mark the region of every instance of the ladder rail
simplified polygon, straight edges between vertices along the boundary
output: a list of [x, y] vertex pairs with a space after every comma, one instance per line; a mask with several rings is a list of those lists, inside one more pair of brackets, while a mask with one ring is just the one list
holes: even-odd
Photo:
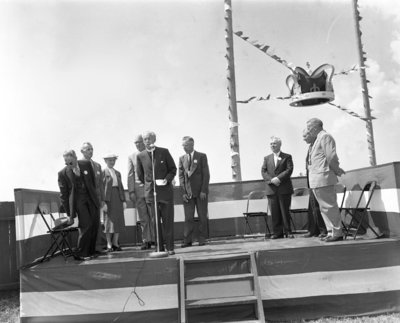
[[263, 305], [261, 296], [261, 292], [259, 282], [257, 266], [255, 256], [255, 252], [251, 252], [253, 253], [250, 253], [251, 266], [251, 270], [253, 274], [254, 280], [254, 289], [255, 295], [257, 298], [257, 306], [258, 318], [260, 322], [261, 323], [265, 323], [265, 319]]
[[180, 269], [179, 273], [180, 277], [180, 322], [182, 323], [186, 323], [186, 293], [185, 288], [186, 290], [185, 281], [185, 270], [184, 259], [180, 257]]

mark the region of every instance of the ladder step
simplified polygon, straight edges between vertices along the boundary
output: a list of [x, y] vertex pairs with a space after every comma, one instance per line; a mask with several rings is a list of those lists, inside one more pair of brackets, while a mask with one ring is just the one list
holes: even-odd
[[218, 298], [214, 298], [198, 300], [194, 300], [186, 301], [186, 309], [198, 308], [207, 307], [212, 307], [223, 306], [236, 305], [253, 303], [257, 302], [257, 297], [252, 295], [250, 296], [230, 297]]
[[212, 255], [205, 257], [203, 257], [185, 258], [184, 261], [185, 264], [197, 263], [208, 262], [214, 262], [230, 260], [245, 259], [249, 259], [250, 255], [247, 253], [241, 253], [239, 254], [226, 254]]
[[218, 282], [223, 282], [236, 281], [252, 279], [254, 277], [252, 273], [244, 273], [246, 274], [227, 275], [215, 276], [211, 276], [199, 277], [191, 279], [185, 282], [187, 284], [185, 285], [202, 284]]

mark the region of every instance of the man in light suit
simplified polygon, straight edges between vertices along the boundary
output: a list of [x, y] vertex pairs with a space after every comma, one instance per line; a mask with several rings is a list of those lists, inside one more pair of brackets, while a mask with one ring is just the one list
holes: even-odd
[[[309, 190], [309, 196], [308, 215], [307, 213], [308, 219], [308, 233], [303, 236], [307, 238], [312, 237], [317, 237], [324, 238], [327, 234], [327, 230], [319, 208], [319, 205], [312, 190]], [[305, 128], [303, 131], [303, 140], [308, 144], [309, 144], [307, 152], [306, 161], [306, 167], [307, 187], [310, 188], [309, 181], [309, 173], [308, 166], [309, 156], [314, 140], [311, 136], [309, 131]]]
[[[84, 160], [89, 160], [93, 168], [95, 176], [95, 181], [96, 191], [98, 198], [100, 207], [99, 215], [100, 223], [102, 218], [102, 214], [101, 214], [104, 210], [106, 211], [105, 197], [103, 185], [103, 178], [101, 165], [92, 159], [93, 155], [93, 150], [94, 152], [93, 146], [90, 142], [86, 142], [82, 144], [81, 150]], [[103, 252], [102, 248], [106, 246], [106, 238], [103, 231], [101, 226], [99, 225], [96, 242], [96, 253], [101, 253]]]
[[197, 209], [199, 220], [199, 246], [203, 246], [208, 236], [208, 221], [207, 217], [208, 209], [208, 189], [210, 177], [209, 169], [206, 154], [194, 150], [194, 141], [192, 137], [186, 136], [182, 138], [182, 145], [186, 154], [180, 157], [179, 162], [179, 174], [180, 186], [182, 193], [185, 218], [184, 227], [184, 240], [181, 246], [182, 248], [187, 247], [192, 245], [192, 237], [194, 226], [194, 219], [195, 209]]
[[293, 165], [292, 156], [281, 151], [281, 145], [282, 143], [280, 138], [273, 136], [270, 141], [270, 146], [272, 153], [264, 158], [261, 173], [266, 183], [266, 193], [268, 200], [272, 218], [272, 226], [273, 232], [271, 239], [281, 238], [284, 236], [293, 238], [290, 227], [290, 213], [291, 196], [293, 192], [293, 188], [290, 176], [293, 171]]
[[312, 118], [307, 123], [307, 129], [314, 141], [310, 150], [308, 164], [310, 189], [312, 189], [319, 204], [322, 216], [328, 231], [332, 231], [324, 241], [331, 242], [343, 240], [340, 214], [335, 190], [335, 186], [338, 181], [337, 177], [345, 173], [339, 166], [339, 160], [336, 151], [336, 146], [334, 138], [323, 129], [323, 123], [320, 119]]
[[74, 257], [79, 260], [86, 260], [92, 256], [95, 256], [95, 248], [99, 222], [99, 201], [96, 190], [95, 175], [91, 163], [86, 160], [78, 160], [74, 150], [67, 150], [63, 155], [66, 166], [58, 174], [58, 183], [60, 191], [60, 199], [69, 219], [69, 224], [74, 223], [73, 219], [78, 215], [79, 225], [78, 251]]
[[134, 142], [137, 149], [137, 151], [132, 154], [128, 157], [128, 190], [130, 199], [135, 203], [136, 210], [138, 215], [137, 220], [140, 221], [140, 225], [142, 229], [142, 244], [141, 249], [143, 250], [151, 248], [151, 243], [155, 241], [154, 227], [154, 223], [151, 222], [150, 209], [149, 210], [144, 195], [144, 186], [139, 180], [136, 173], [137, 155], [141, 152], [145, 150], [145, 146], [143, 140], [142, 135], [137, 135]]
[[[165, 237], [165, 241], [167, 252], [171, 255], [175, 254], [174, 249], [174, 201], [173, 186], [172, 182], [176, 174], [177, 169], [174, 161], [168, 150], [169, 149], [154, 146], [156, 139], [156, 133], [148, 131], [142, 135], [146, 149], [137, 155], [137, 175], [139, 179], [144, 185], [144, 193], [146, 201], [151, 210], [151, 215], [154, 220], [155, 215], [154, 190], [154, 184], [155, 184], [157, 203], [157, 209], [159, 233], [158, 239], [160, 252], [164, 250], [163, 243], [163, 236]], [[156, 183], [153, 182], [153, 169], [154, 171], [154, 176]], [[162, 219], [162, 228], [161, 226]]]

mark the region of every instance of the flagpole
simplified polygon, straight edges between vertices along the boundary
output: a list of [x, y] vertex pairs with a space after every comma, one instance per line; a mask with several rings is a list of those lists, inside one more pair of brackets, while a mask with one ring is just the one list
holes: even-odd
[[359, 21], [363, 18], [359, 15], [357, 0], [353, 0], [353, 5], [355, 26], [359, 58], [361, 85], [362, 86], [363, 98], [366, 125], [369, 156], [369, 161], [371, 166], [376, 166], [376, 159], [374, 139], [372, 120], [369, 98], [368, 88], [367, 84], [368, 82], [366, 78], [365, 65], [364, 63], [366, 59], [364, 55], [363, 47], [361, 39], [362, 31], [361, 33]]
[[225, 28], [226, 50], [226, 56], [228, 65], [227, 70], [227, 74], [228, 86], [227, 86], [229, 102], [229, 120], [231, 157], [232, 179], [235, 181], [242, 181], [239, 145], [239, 130], [236, 96], [235, 73], [234, 58], [233, 39], [232, 16], [232, 9], [231, 0], [225, 0], [224, 6], [226, 27]]

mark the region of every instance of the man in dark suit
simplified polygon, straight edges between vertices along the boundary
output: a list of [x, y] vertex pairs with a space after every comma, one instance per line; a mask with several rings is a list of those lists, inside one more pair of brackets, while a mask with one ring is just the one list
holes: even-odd
[[[103, 183], [102, 169], [100, 164], [96, 162], [92, 159], [93, 155], [93, 150], [94, 152], [93, 145], [89, 142], [84, 142], [81, 148], [81, 152], [83, 156], [83, 159], [90, 161], [94, 171], [95, 177], [95, 183], [96, 191], [99, 201], [99, 205], [101, 206], [101, 210], [99, 212], [99, 219], [102, 220], [102, 212], [107, 210], [107, 206], [105, 203], [105, 199]], [[99, 224], [96, 242], [96, 253], [103, 253], [103, 249], [106, 245], [106, 239], [105, 235], [101, 226]]]
[[[148, 131], [142, 135], [146, 149], [137, 155], [137, 177], [144, 185], [144, 193], [146, 201], [151, 209], [152, 222], [154, 223], [155, 219], [154, 184], [155, 184], [157, 207], [159, 233], [158, 240], [160, 252], [164, 250], [163, 243], [163, 237], [164, 235], [167, 252], [171, 255], [175, 254], [174, 249], [174, 215], [173, 186], [172, 182], [176, 174], [177, 169], [174, 161], [168, 150], [169, 149], [154, 146], [156, 139], [156, 133]], [[155, 183], [153, 181], [153, 170], [154, 174]], [[163, 225], [161, 228], [161, 220]]]
[[203, 246], [208, 236], [208, 221], [207, 217], [208, 209], [208, 189], [210, 177], [209, 169], [206, 154], [200, 152], [194, 151], [194, 141], [192, 137], [187, 136], [182, 138], [182, 145], [186, 154], [180, 157], [179, 162], [179, 175], [180, 185], [182, 192], [184, 212], [185, 216], [184, 229], [184, 240], [181, 246], [182, 248], [187, 247], [192, 245], [192, 237], [194, 226], [194, 219], [195, 209], [197, 209], [199, 220], [199, 246]]
[[67, 150], [63, 155], [66, 166], [58, 174], [58, 183], [60, 190], [60, 196], [61, 202], [67, 214], [70, 219], [69, 224], [73, 223], [75, 217], [78, 216], [79, 224], [78, 251], [74, 257], [79, 260], [86, 260], [95, 254], [95, 250], [96, 240], [99, 223], [99, 201], [96, 190], [95, 177], [94, 171], [90, 161], [84, 160], [77, 161], [77, 157], [74, 150]]
[[[308, 232], [303, 236], [307, 238], [317, 236], [321, 238], [326, 237], [327, 233], [327, 230], [320, 211], [318, 202], [312, 190], [310, 188], [309, 193], [308, 218]], [[303, 140], [309, 145], [307, 153], [306, 162], [306, 168], [307, 186], [309, 189], [309, 172], [308, 167], [310, 155], [310, 151], [312, 147], [314, 141], [310, 133], [307, 129], [303, 129]]]
[[272, 223], [273, 233], [271, 237], [273, 239], [281, 238], [284, 236], [293, 238], [290, 227], [290, 210], [291, 196], [293, 192], [293, 187], [290, 177], [293, 171], [293, 163], [291, 155], [281, 152], [280, 148], [282, 143], [280, 138], [271, 136], [270, 146], [273, 153], [265, 157], [264, 160], [261, 172], [262, 176], [266, 182], [266, 193], [268, 200], [272, 218]]

